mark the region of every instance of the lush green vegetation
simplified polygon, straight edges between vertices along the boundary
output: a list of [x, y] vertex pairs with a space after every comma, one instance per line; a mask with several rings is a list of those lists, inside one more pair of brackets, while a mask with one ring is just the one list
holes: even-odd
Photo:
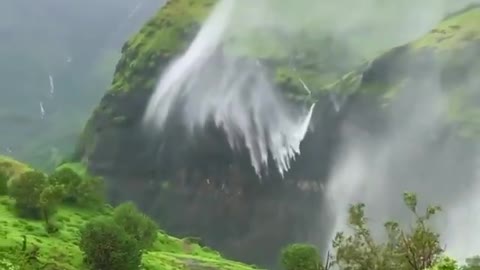
[[[80, 174], [71, 168], [80, 169], [78, 164], [65, 164], [50, 175], [34, 170], [16, 161], [3, 157], [4, 164], [0, 168], [1, 183], [5, 183], [8, 192], [0, 195], [0, 269], [25, 270], [47, 269], [56, 270], [91, 269], [120, 270], [124, 269], [177, 270], [198, 269], [202, 267], [208, 267], [212, 269], [232, 269], [247, 270], [255, 267], [227, 260], [221, 257], [219, 253], [198, 244], [188, 239], [177, 239], [158, 229], [156, 224], [147, 216], [142, 213], [131, 203], [124, 203], [115, 208], [105, 204], [101, 195], [101, 180], [86, 173]], [[12, 165], [6, 166], [7, 159]]]

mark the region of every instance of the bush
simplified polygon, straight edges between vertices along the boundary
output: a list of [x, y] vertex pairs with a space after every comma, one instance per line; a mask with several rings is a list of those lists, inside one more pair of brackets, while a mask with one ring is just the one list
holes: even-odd
[[[360, 269], [383, 270], [414, 269], [430, 269], [439, 263], [443, 250], [439, 240], [440, 236], [432, 230], [432, 227], [428, 224], [431, 217], [441, 210], [439, 206], [428, 206], [423, 213], [418, 211], [417, 206], [417, 198], [415, 194], [406, 192], [403, 197], [405, 205], [410, 211], [414, 219], [412, 225], [407, 229], [403, 229], [398, 222], [393, 221], [389, 221], [384, 224], [385, 232], [385, 240], [383, 243], [375, 240], [368, 225], [365, 213], [365, 205], [361, 203], [351, 206], [349, 212], [348, 224], [351, 230], [349, 234], [341, 232], [337, 233], [332, 245], [334, 249], [335, 256], [333, 260], [336, 266], [340, 269], [362, 270]], [[449, 270], [453, 267], [450, 261], [444, 260], [442, 265], [438, 265], [437, 270]]]
[[113, 270], [138, 270], [141, 263], [141, 252], [136, 240], [126, 233], [124, 229], [115, 222], [112, 218], [104, 217], [100, 217], [89, 222], [81, 231], [80, 249], [82, 250], [85, 256], [85, 261], [92, 269]]
[[81, 181], [77, 188], [77, 194], [78, 204], [88, 207], [96, 207], [102, 205], [104, 202], [104, 197], [105, 191], [104, 182], [102, 178], [98, 177], [94, 177], [88, 176]]
[[146, 249], [150, 248], [153, 244], [157, 237], [158, 230], [156, 223], [151, 219], [147, 216], [138, 210], [136, 206], [130, 202], [120, 204], [114, 211], [113, 217], [116, 223], [123, 227], [126, 232], [135, 239], [137, 240], [141, 249]]
[[44, 188], [40, 195], [40, 205], [42, 210], [43, 218], [44, 218], [46, 231], [50, 233], [58, 232], [59, 226], [51, 222], [50, 218], [56, 211], [57, 206], [60, 204], [65, 196], [65, 190], [63, 185], [54, 185], [50, 184]]
[[10, 196], [15, 199], [15, 206], [21, 216], [33, 218], [41, 218], [41, 211], [40, 198], [41, 194], [44, 189], [48, 184], [47, 178], [43, 173], [36, 171], [29, 171], [22, 174], [17, 178], [13, 179], [10, 184], [9, 191]]
[[8, 193], [8, 188], [7, 186], [9, 178], [7, 174], [4, 171], [0, 170], [0, 195], [7, 195]]
[[63, 185], [65, 189], [65, 197], [64, 199], [66, 202], [75, 203], [78, 201], [79, 194], [79, 190], [78, 188], [82, 181], [82, 179], [76, 172], [69, 168], [63, 168], [56, 171], [49, 176], [49, 182], [54, 185]]
[[318, 251], [314, 246], [306, 244], [292, 244], [283, 249], [281, 256], [281, 262], [286, 270], [319, 270], [323, 269]]

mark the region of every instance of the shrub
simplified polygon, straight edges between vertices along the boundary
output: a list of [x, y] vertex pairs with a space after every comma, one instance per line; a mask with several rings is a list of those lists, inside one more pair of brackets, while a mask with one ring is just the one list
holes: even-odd
[[123, 228], [117, 224], [112, 218], [104, 217], [100, 217], [89, 222], [81, 231], [80, 249], [82, 250], [85, 256], [85, 261], [92, 269], [113, 270], [138, 270], [141, 263], [141, 253], [137, 241], [127, 234]]
[[454, 259], [447, 257], [442, 257], [437, 263], [434, 267], [431, 268], [431, 270], [455, 270], [459, 269], [457, 263]]
[[48, 233], [53, 233], [59, 230], [59, 226], [51, 222], [50, 216], [55, 213], [57, 207], [62, 201], [65, 196], [65, 190], [63, 185], [54, 185], [50, 184], [44, 188], [40, 196], [40, 207], [41, 207], [46, 229]]
[[52, 173], [49, 177], [49, 182], [54, 185], [63, 185], [65, 189], [65, 196], [64, 201], [72, 203], [77, 203], [79, 195], [79, 191], [78, 186], [82, 183], [82, 179], [76, 172], [69, 168], [62, 168]]
[[104, 201], [105, 188], [103, 179], [99, 177], [94, 177], [88, 176], [83, 179], [77, 188], [77, 195], [78, 203], [83, 206], [90, 207], [94, 207], [102, 205]]
[[286, 270], [319, 270], [323, 269], [318, 251], [314, 246], [306, 244], [292, 244], [283, 249], [281, 256], [281, 262]]
[[128, 202], [120, 205], [114, 210], [113, 217], [116, 223], [123, 227], [126, 232], [132, 237], [137, 240], [141, 249], [146, 249], [150, 248], [153, 244], [157, 237], [158, 232], [156, 223], [146, 215], [140, 212], [134, 204], [130, 202]]
[[[414, 221], [408, 229], [403, 229], [398, 222], [393, 221], [389, 221], [384, 224], [386, 235], [386, 242], [379, 242], [375, 240], [369, 227], [365, 215], [365, 205], [361, 203], [350, 207], [349, 214], [348, 224], [351, 230], [350, 236], [342, 232], [336, 234], [332, 247], [335, 249], [335, 254], [334, 263], [341, 269], [362, 270], [360, 269], [383, 270], [412, 269], [429, 269], [435, 266], [443, 253], [443, 250], [439, 241], [440, 236], [432, 230], [428, 223], [431, 218], [441, 209], [437, 206], [428, 206], [423, 213], [418, 211], [417, 206], [417, 198], [415, 194], [406, 192], [404, 195], [404, 203], [413, 215]], [[445, 261], [444, 268], [436, 268], [438, 269], [447, 270], [450, 262]]]
[[8, 190], [7, 186], [9, 178], [8, 176], [4, 171], [0, 170], [0, 195], [6, 195], [8, 194]]
[[10, 184], [9, 191], [10, 196], [15, 199], [15, 206], [21, 216], [35, 218], [41, 217], [41, 211], [40, 198], [41, 194], [44, 189], [48, 184], [47, 178], [43, 173], [36, 171], [29, 171], [22, 174], [17, 178], [13, 179]]

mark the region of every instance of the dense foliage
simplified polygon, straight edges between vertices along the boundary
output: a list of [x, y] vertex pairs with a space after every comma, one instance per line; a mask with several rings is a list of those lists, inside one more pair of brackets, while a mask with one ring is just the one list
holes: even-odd
[[65, 189], [65, 196], [64, 200], [67, 202], [76, 203], [81, 195], [80, 191], [78, 188], [82, 181], [81, 177], [70, 168], [62, 168], [52, 173], [49, 177], [49, 182], [54, 185], [62, 185]]
[[9, 189], [9, 193], [11, 197], [15, 199], [15, 206], [20, 215], [25, 217], [38, 218], [40, 217], [41, 211], [40, 199], [42, 192], [48, 185], [47, 178], [44, 173], [36, 171], [29, 171], [22, 174], [17, 178], [13, 179], [10, 185]]
[[77, 188], [77, 193], [78, 195], [77, 200], [79, 205], [87, 207], [95, 207], [102, 204], [105, 198], [104, 197], [105, 188], [104, 183], [102, 178], [93, 176], [86, 176], [79, 184]]
[[56, 171], [49, 176], [39, 171], [29, 171], [22, 173], [19, 177], [13, 178], [8, 189], [10, 196], [15, 199], [15, 205], [18, 212], [22, 217], [37, 218], [43, 217], [48, 231], [56, 231], [52, 226], [50, 220], [50, 216], [55, 213], [56, 206], [63, 202], [68, 203], [72, 203], [84, 206], [98, 206], [103, 204], [103, 182], [100, 178], [96, 178], [91, 176], [82, 177], [72, 170], [68, 168], [64, 168]]
[[113, 216], [113, 220], [124, 229], [126, 233], [138, 242], [138, 246], [142, 249], [147, 249], [151, 247], [155, 241], [157, 237], [157, 233], [158, 229], [156, 223], [150, 218], [144, 214], [140, 212], [134, 204], [129, 202], [119, 205], [114, 211]]
[[126, 232], [123, 228], [110, 218], [106, 217], [100, 217], [89, 222], [81, 232], [80, 248], [85, 254], [86, 263], [94, 269], [109, 270], [132, 270], [139, 269], [141, 261], [141, 253], [137, 241]]
[[80, 247], [85, 255], [85, 260], [93, 269], [112, 270], [132, 270], [139, 269], [142, 255], [147, 249], [151, 248], [157, 238], [158, 232], [156, 224], [148, 217], [139, 211], [133, 203], [125, 203], [118, 206], [113, 213], [113, 217], [102, 217], [89, 222], [81, 232], [81, 238]]
[[284, 249], [282, 252], [281, 259], [282, 263], [286, 270], [323, 270], [320, 257], [317, 250], [315, 246], [304, 244], [292, 244]]

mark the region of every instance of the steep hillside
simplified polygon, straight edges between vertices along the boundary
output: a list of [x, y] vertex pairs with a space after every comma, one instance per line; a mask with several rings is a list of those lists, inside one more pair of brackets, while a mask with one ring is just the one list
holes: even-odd
[[[82, 262], [82, 254], [77, 245], [79, 240], [78, 235], [79, 230], [88, 220], [109, 213], [91, 211], [68, 207], [60, 207], [57, 218], [62, 225], [61, 232], [53, 236], [46, 233], [42, 222], [22, 219], [15, 216], [10, 209], [13, 201], [5, 196], [0, 196], [0, 213], [2, 217], [0, 230], [3, 240], [0, 240], [0, 267], [5, 266], [7, 262], [14, 264], [19, 259], [19, 254], [25, 235], [27, 248], [31, 249], [38, 247], [39, 252], [37, 257], [43, 264], [48, 265], [46, 269], [59, 269], [70, 270], [86, 269]], [[155, 270], [205, 269], [240, 270], [256, 269], [255, 267], [223, 259], [220, 254], [206, 247], [202, 247], [188, 239], [180, 239], [170, 236], [164, 232], [159, 232], [158, 239], [153, 250], [144, 255], [143, 261], [144, 269]]]
[[[224, 44], [223, 53], [263, 64], [269, 68], [271, 81], [294, 103], [317, 103], [312, 122], [314, 130], [308, 134], [301, 146], [301, 152], [283, 181], [274, 169], [261, 183], [251, 167], [246, 152], [236, 153], [231, 151], [223, 135], [213, 128], [208, 135], [193, 141], [186, 138], [183, 130], [174, 123], [158, 138], [150, 138], [143, 132], [141, 121], [147, 102], [160, 74], [173, 59], [184, 51], [215, 1], [172, 0], [135, 36], [123, 45], [122, 57], [117, 65], [112, 85], [90, 118], [79, 142], [75, 158], [88, 166], [89, 170], [104, 176], [110, 180], [112, 200], [134, 199], [166, 228], [179, 235], [193, 234], [202, 236], [206, 242], [232, 256], [252, 262], [271, 264], [282, 245], [293, 240], [311, 240], [329, 230], [331, 220], [329, 209], [323, 209], [324, 194], [322, 189], [332, 175], [332, 166], [344, 136], [365, 140], [365, 147], [372, 146], [374, 141], [382, 141], [386, 135], [403, 134], [398, 126], [415, 118], [426, 127], [417, 130], [416, 122], [411, 125], [417, 133], [407, 134], [414, 152], [413, 156], [393, 155], [391, 176], [399, 181], [421, 181], [422, 177], [447, 179], [462, 170], [470, 172], [473, 165], [471, 141], [478, 134], [478, 85], [474, 75], [478, 70], [479, 34], [480, 9], [474, 6], [451, 15], [436, 28], [416, 41], [390, 50], [340, 78], [337, 82], [323, 86], [337, 76], [322, 78], [327, 72], [340, 73], [345, 67], [328, 71], [329, 60], [316, 65], [316, 61], [325, 51], [315, 49], [325, 47], [325, 39], [313, 39], [309, 36], [297, 36], [298, 32], [282, 33], [298, 41], [309, 40], [294, 47], [303, 57], [296, 58], [295, 69], [289, 69], [290, 44], [281, 43], [274, 35], [254, 43], [236, 41], [233, 33], [232, 43]], [[418, 137], [427, 133], [433, 121], [439, 134], [427, 142], [417, 142]], [[298, 78], [303, 78], [314, 90], [311, 95], [307, 94]], [[446, 162], [452, 159], [461, 160], [466, 162]], [[336, 53], [347, 53], [349, 48]], [[440, 109], [430, 104], [441, 104]]]
[[[83, 260], [83, 254], [79, 247], [80, 237], [80, 231], [87, 222], [99, 217], [112, 215], [112, 208], [107, 205], [99, 210], [63, 204], [56, 210], [55, 221], [59, 226], [59, 231], [54, 233], [47, 233], [44, 221], [22, 218], [18, 216], [14, 209], [15, 200], [5, 195], [0, 195], [0, 254], [0, 269], [14, 269], [23, 270], [21, 263], [29, 262], [38, 264], [40, 268], [27, 268], [31, 269], [57, 269], [68, 270], [87, 269]], [[152, 248], [143, 256], [142, 269], [159, 270], [193, 270], [197, 269], [240, 270], [257, 269], [254, 267], [224, 259], [218, 252], [206, 247], [199, 246], [199, 241], [194, 238], [180, 239], [170, 236], [165, 231], [158, 231], [158, 236]], [[6, 157], [0, 157], [0, 173], [6, 173], [11, 176], [11, 181], [27, 170], [32, 170], [26, 165]], [[66, 164], [62, 167], [79, 168], [76, 164], [70, 165]]]

